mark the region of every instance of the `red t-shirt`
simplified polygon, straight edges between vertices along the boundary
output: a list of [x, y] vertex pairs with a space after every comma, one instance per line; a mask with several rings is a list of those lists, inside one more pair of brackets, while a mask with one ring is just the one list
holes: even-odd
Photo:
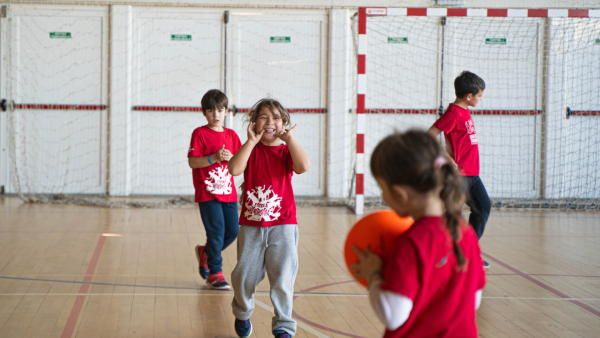
[[[223, 161], [219, 163], [215, 162], [207, 167], [192, 169], [194, 188], [195, 186], [195, 202], [200, 203], [215, 199], [221, 202], [237, 202], [237, 194], [233, 177], [229, 174], [227, 161]], [[194, 130], [192, 134], [188, 157], [199, 157], [208, 156], [214, 154], [224, 145], [227, 150], [234, 154], [240, 149], [241, 143], [239, 138], [235, 131], [231, 129], [225, 128], [223, 132], [218, 132], [211, 129], [205, 125]]]
[[413, 301], [413, 307], [407, 321], [394, 331], [386, 331], [384, 338], [401, 337], [477, 337], [476, 315], [475, 308], [476, 303], [475, 294], [485, 286], [486, 280], [477, 235], [471, 227], [464, 223], [461, 227], [462, 239], [458, 242], [467, 260], [464, 270], [458, 271], [456, 257], [453, 251], [452, 239], [440, 217], [422, 217], [413, 224], [408, 231], [395, 240], [394, 255], [388, 259], [384, 268], [384, 282], [381, 289], [389, 291], [405, 296]]
[[253, 149], [244, 172], [244, 186], [242, 208], [240, 218], [240, 225], [245, 225], [263, 227], [268, 227], [285, 224], [297, 224], [295, 200], [291, 180], [294, 172], [292, 158], [287, 145], [269, 146], [258, 143]]
[[455, 161], [459, 168], [459, 174], [465, 176], [479, 176], [480, 169], [478, 143], [474, 125], [469, 109], [465, 109], [451, 103], [446, 111], [433, 125], [444, 132], [446, 143], [447, 152]]

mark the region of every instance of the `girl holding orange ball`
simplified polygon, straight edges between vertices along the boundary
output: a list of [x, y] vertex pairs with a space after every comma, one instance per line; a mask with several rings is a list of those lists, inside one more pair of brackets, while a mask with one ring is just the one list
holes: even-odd
[[367, 278], [371, 303], [377, 315], [386, 327], [385, 338], [398, 337], [477, 337], [476, 314], [486, 281], [477, 234], [461, 219], [461, 208], [464, 202], [463, 183], [455, 168], [446, 161], [444, 150], [434, 137], [422, 131], [410, 131], [403, 134], [392, 134], [380, 142], [373, 152], [370, 165], [372, 173], [382, 190], [382, 198], [400, 217], [412, 217], [415, 222], [407, 231], [395, 240], [393, 252], [383, 265], [381, 258], [367, 249], [363, 252], [354, 247], [360, 261], [351, 266], [356, 278]]

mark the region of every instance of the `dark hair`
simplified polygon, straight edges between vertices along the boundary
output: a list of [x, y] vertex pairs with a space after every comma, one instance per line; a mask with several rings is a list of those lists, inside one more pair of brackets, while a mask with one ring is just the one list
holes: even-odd
[[484, 80], [475, 74], [469, 71], [464, 70], [454, 81], [455, 93], [458, 98], [462, 98], [466, 95], [470, 94], [474, 95], [478, 94], [480, 90], [485, 90], [485, 84]]
[[257, 121], [258, 115], [263, 108], [266, 107], [274, 114], [276, 109], [281, 116], [284, 126], [289, 126], [291, 122], [290, 116], [286, 109], [282, 106], [280, 102], [274, 99], [268, 98], [264, 98], [255, 103], [251, 109], [246, 118], [247, 122], [253, 123]]
[[201, 101], [202, 110], [204, 115], [208, 110], [221, 109], [221, 108], [228, 109], [228, 99], [226, 95], [221, 91], [217, 89], [213, 89], [206, 92], [203, 97]]
[[441, 187], [440, 197], [444, 204], [444, 217], [446, 226], [453, 240], [453, 251], [457, 258], [459, 268], [463, 267], [466, 261], [465, 257], [460, 247], [457, 243], [460, 238], [460, 225], [461, 209], [465, 199], [464, 194], [464, 183], [452, 164], [446, 163], [437, 168], [434, 164], [438, 158], [442, 157], [447, 160], [446, 155], [442, 147], [435, 137], [423, 131], [412, 130], [402, 134], [396, 133], [388, 136], [379, 143], [373, 152], [370, 164], [371, 171], [374, 177], [382, 179], [390, 188], [394, 185], [406, 185], [421, 193], [426, 193]]

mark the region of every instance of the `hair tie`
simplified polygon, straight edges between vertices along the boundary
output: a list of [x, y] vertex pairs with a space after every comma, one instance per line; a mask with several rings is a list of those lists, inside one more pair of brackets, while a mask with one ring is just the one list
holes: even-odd
[[438, 157], [437, 157], [433, 164], [433, 165], [435, 169], [439, 169], [448, 162], [446, 160], [444, 157], [440, 156]]

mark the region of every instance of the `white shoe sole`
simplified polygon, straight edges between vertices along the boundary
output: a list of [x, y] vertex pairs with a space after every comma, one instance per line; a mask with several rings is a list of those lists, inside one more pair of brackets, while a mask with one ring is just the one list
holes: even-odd
[[231, 288], [231, 286], [229, 285], [225, 287], [216, 287], [209, 283], [207, 279], [206, 284], [209, 286], [213, 289], [220, 290], [230, 290]]

